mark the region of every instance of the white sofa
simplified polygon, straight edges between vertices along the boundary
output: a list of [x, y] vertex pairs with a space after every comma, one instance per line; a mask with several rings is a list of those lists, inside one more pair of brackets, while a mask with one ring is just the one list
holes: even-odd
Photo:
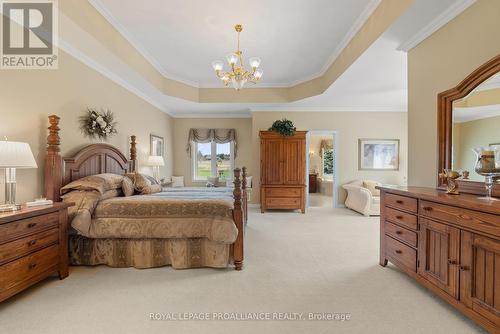
[[[370, 190], [370, 189], [364, 187], [364, 181], [360, 180], [357, 180], [350, 183], [343, 185], [343, 187], [347, 192], [347, 197], [345, 203], [346, 207], [356, 211], [366, 216], [376, 216], [380, 215], [380, 195], [378, 191], [374, 189]], [[369, 181], [373, 183], [375, 182]]]

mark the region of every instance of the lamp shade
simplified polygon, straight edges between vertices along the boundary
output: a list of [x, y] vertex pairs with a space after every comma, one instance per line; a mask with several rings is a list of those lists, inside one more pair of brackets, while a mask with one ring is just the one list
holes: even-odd
[[21, 142], [4, 141], [0, 141], [0, 168], [37, 168], [37, 165], [31, 150], [29, 144]]
[[149, 156], [147, 161], [147, 165], [150, 166], [164, 166], [164, 160], [162, 156]]

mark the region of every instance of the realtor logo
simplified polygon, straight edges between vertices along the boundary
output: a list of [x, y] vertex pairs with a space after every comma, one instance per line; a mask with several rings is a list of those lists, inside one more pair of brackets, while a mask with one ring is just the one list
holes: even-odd
[[2, 21], [1, 61], [0, 66], [1, 69], [57, 69], [58, 62], [57, 49], [54, 45], [57, 40], [57, 5], [56, 1], [45, 0], [25, 1], [6, 0], [1, 1]]

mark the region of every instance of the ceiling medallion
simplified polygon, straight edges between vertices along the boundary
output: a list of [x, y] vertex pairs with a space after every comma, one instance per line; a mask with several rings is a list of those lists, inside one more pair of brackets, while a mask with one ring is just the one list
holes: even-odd
[[263, 72], [259, 67], [261, 62], [261, 59], [257, 57], [253, 57], [249, 59], [251, 70], [244, 69], [242, 53], [240, 49], [240, 34], [242, 30], [242, 24], [236, 24], [235, 29], [238, 35], [237, 51], [228, 55], [226, 58], [230, 67], [230, 71], [223, 71], [223, 62], [218, 60], [213, 62], [212, 66], [217, 76], [221, 79], [225, 86], [228, 86], [230, 82], [234, 88], [239, 91], [248, 82], [255, 84], [259, 81], [262, 76]]

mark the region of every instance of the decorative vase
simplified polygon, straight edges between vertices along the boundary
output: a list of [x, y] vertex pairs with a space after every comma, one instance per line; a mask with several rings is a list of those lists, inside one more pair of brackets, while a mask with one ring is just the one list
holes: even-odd
[[481, 198], [489, 201], [498, 200], [491, 196], [493, 187], [495, 181], [500, 175], [500, 149], [491, 147], [479, 147], [473, 149], [473, 150], [477, 157], [477, 161], [475, 167], [475, 171], [480, 175], [484, 176], [485, 180], [486, 196]]

